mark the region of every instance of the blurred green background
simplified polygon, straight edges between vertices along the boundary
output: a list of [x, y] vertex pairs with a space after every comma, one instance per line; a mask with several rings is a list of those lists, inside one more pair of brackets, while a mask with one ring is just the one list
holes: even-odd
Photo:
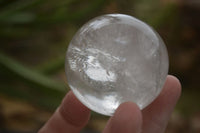
[[[48, 119], [56, 108], [60, 103], [63, 97], [69, 89], [66, 82], [64, 66], [65, 54], [68, 44], [77, 30], [86, 22], [92, 18], [103, 14], [112, 13], [122, 13], [134, 16], [144, 21], [156, 29], [165, 42], [168, 49], [170, 62], [169, 74], [173, 74], [179, 78], [182, 84], [183, 90], [181, 98], [171, 118], [167, 128], [166, 133], [200, 133], [200, 77], [199, 79], [200, 71], [200, 0], [0, 0], [0, 132], [7, 133], [5, 132], [13, 133], [20, 132], [29, 133], [36, 132]], [[85, 133], [100, 133], [102, 130], [108, 118], [92, 112], [91, 120], [83, 131]]]

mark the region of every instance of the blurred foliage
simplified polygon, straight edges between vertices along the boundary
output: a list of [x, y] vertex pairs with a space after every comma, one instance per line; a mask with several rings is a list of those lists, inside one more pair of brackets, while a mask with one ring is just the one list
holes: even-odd
[[[199, 37], [200, 31], [200, 2], [194, 4], [186, 0], [122, 0], [41, 0], [0, 0], [0, 77], [0, 125], [0, 129], [6, 129], [23, 130], [20, 126], [8, 126], [9, 120], [13, 120], [11, 116], [16, 115], [16, 111], [8, 113], [12, 102], [19, 101], [26, 103], [15, 103], [23, 105], [24, 109], [20, 106], [15, 108], [23, 110], [29, 109], [33, 117], [28, 117], [22, 120], [18, 118], [22, 118], [21, 114], [15, 121], [20, 122], [25, 121], [34, 117], [43, 115], [47, 117], [40, 119], [34, 119], [35, 126], [25, 130], [37, 129], [49, 116], [49, 112], [55, 110], [62, 98], [68, 90], [68, 87], [65, 78], [64, 68], [65, 54], [67, 47], [71, 39], [80, 26], [92, 18], [96, 16], [108, 13], [122, 13], [132, 15], [146, 22], [157, 30], [161, 35], [166, 43], [169, 52], [170, 62], [170, 74], [176, 75], [180, 79], [183, 86], [183, 93], [176, 109], [177, 114], [173, 117], [171, 124], [169, 124], [169, 130], [176, 124], [176, 131], [172, 132], [198, 132], [200, 127], [188, 126], [188, 121], [193, 123], [193, 119], [196, 115], [200, 118], [198, 114], [200, 109], [199, 104], [199, 89], [200, 60], [200, 41]], [[87, 128], [91, 130], [101, 130], [105, 124], [106, 118], [93, 113], [91, 121]], [[177, 119], [183, 122], [177, 126]], [[199, 123], [200, 119], [196, 119]]]

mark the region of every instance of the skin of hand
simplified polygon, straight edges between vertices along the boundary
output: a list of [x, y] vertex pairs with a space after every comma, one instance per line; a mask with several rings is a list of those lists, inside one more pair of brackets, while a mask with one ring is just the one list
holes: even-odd
[[[103, 133], [162, 133], [164, 132], [171, 114], [180, 96], [181, 92], [181, 85], [179, 81], [176, 77], [168, 75], [165, 84], [161, 93], [151, 104], [141, 111], [135, 103], [129, 102], [122, 103], [117, 109], [113, 116], [108, 121]], [[40, 129], [38, 133], [80, 133], [81, 129], [86, 125], [90, 117], [90, 110], [86, 107], [76, 98], [74, 94], [70, 91], [65, 97], [60, 105], [53, 115], [44, 126]]]

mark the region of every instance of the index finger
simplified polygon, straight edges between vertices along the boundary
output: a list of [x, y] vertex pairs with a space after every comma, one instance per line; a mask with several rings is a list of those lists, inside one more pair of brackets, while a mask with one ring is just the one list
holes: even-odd
[[90, 115], [90, 110], [86, 107], [76, 98], [74, 94], [70, 91], [65, 97], [62, 102], [60, 106], [53, 115], [48, 121], [40, 130], [38, 133], [79, 133], [82, 128], [86, 125], [89, 119]]

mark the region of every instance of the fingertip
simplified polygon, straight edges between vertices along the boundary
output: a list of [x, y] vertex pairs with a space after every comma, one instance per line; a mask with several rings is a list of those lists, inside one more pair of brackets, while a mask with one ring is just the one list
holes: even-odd
[[[118, 117], [116, 118], [124, 121], [124, 122], [126, 121], [133, 125], [134, 128], [134, 125], [138, 125], [137, 127], [142, 124], [142, 114], [140, 109], [136, 103], [130, 102], [126, 102], [124, 103], [123, 103], [119, 106], [114, 115], [114, 116]], [[129, 122], [131, 121], [132, 123]]]
[[[114, 115], [121, 116], [121, 114], [125, 114], [125, 116], [129, 117], [127, 116], [131, 116], [129, 118], [135, 119], [136, 121], [136, 119], [140, 120], [141, 117], [142, 119], [142, 115], [140, 110], [136, 103], [130, 102], [127, 102], [123, 103], [119, 106]], [[136, 118], [135, 116], [136, 114]]]
[[182, 89], [180, 88], [182, 88], [181, 85], [180, 80], [176, 77], [172, 75], [168, 75], [167, 78], [167, 80], [165, 84], [164, 89], [168, 91], [169, 92], [171, 92], [171, 94], [175, 95], [175, 96], [177, 99], [178, 100], [181, 94]]
[[63, 118], [69, 123], [75, 126], [79, 126], [81, 127], [85, 126], [89, 119], [90, 115], [90, 110], [79, 101], [73, 93], [71, 90], [69, 93], [68, 91], [68, 93], [63, 100], [59, 109], [59, 111]]
[[64, 98], [60, 106], [59, 107], [48, 121], [39, 131], [39, 133], [57, 133], [55, 132], [64, 133], [68, 132], [73, 133], [78, 133], [87, 123], [89, 119], [90, 115], [90, 110], [86, 107], [80, 102], [79, 101], [71, 91], [64, 97]]
[[142, 123], [142, 116], [141, 112], [139, 108], [135, 103], [131, 102], [125, 102], [120, 105], [114, 114], [113, 118], [112, 116], [107, 126], [106, 133], [123, 133], [121, 132], [130, 133], [137, 133], [141, 131]]
[[181, 88], [182, 88], [180, 80], [176, 77], [172, 75], [170, 75], [166, 76], [170, 79], [173, 85], [176, 85], [176, 89], [177, 87], [181, 92]]
[[81, 111], [86, 112], [90, 112], [90, 110], [84, 105], [79, 101], [72, 91], [69, 91], [63, 100], [61, 106], [63, 104], [65, 106], [69, 105], [69, 104], [74, 106], [71, 106], [71, 108], [74, 107], [76, 107], [80, 109]]
[[179, 80], [174, 76], [170, 75], [168, 75], [166, 79], [166, 81], [164, 85], [163, 89], [158, 97], [148, 106], [144, 109], [145, 111], [147, 107], [147, 111], [148, 110], [149, 110], [148, 108], [151, 107], [156, 106], [154, 105], [159, 106], [163, 106], [170, 107], [168, 106], [174, 107], [179, 98], [181, 94], [181, 84]]
[[163, 132], [166, 126], [172, 112], [181, 94], [181, 84], [179, 80], [174, 76], [170, 75], [168, 75], [166, 79], [166, 81], [162, 91], [158, 97], [148, 106], [142, 110], [143, 114], [143, 131], [146, 132]]

